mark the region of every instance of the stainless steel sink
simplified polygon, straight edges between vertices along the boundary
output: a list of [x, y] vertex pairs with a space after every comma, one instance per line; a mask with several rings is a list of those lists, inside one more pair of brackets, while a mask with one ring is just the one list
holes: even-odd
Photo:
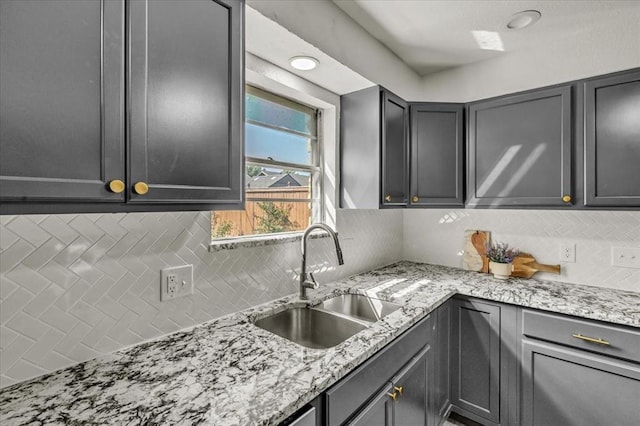
[[365, 325], [342, 317], [318, 310], [307, 308], [293, 308], [256, 321], [255, 325], [305, 347], [317, 349], [326, 349], [337, 345], [357, 333], [367, 328]]
[[345, 294], [326, 300], [316, 307], [319, 309], [334, 312], [368, 322], [375, 322], [395, 311], [402, 307], [394, 303], [372, 298], [362, 295]]

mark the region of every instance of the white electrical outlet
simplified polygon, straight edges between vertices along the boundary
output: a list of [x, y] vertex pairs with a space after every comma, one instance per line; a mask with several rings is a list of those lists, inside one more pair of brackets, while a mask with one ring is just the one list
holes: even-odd
[[160, 297], [161, 301], [164, 301], [193, 294], [193, 265], [187, 265], [183, 266], [161, 269], [161, 276]]
[[640, 269], [640, 247], [612, 247], [612, 265], [614, 266]]
[[166, 277], [167, 290], [167, 294], [172, 297], [175, 297], [177, 293], [178, 289], [178, 282], [177, 275], [175, 274], [167, 274]]
[[569, 263], [576, 263], [576, 245], [573, 243], [562, 243], [560, 246], [560, 262]]

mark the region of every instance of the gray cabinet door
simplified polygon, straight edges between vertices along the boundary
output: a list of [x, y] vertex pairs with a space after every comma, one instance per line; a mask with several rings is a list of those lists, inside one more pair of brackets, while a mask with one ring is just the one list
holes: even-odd
[[463, 116], [464, 106], [461, 104], [415, 103], [410, 105], [411, 129], [411, 173], [410, 186], [411, 190], [410, 207], [436, 206], [450, 207], [455, 206], [464, 207], [463, 189], [464, 185], [464, 149]]
[[500, 331], [501, 317], [500, 306], [477, 301], [457, 300], [453, 300], [452, 334], [452, 368], [451, 372], [452, 384], [452, 403], [457, 407], [462, 409], [461, 414], [470, 413], [495, 424], [500, 423], [500, 359], [501, 338]]
[[382, 116], [381, 133], [382, 149], [382, 175], [381, 206], [406, 206], [408, 199], [409, 181], [408, 177], [409, 149], [408, 141], [409, 112], [407, 104], [404, 100], [386, 90], [382, 90]]
[[584, 82], [585, 96], [585, 206], [605, 206], [636, 207], [640, 206], [640, 69], [628, 73]]
[[521, 426], [547, 425], [586, 426], [614, 425], [619, 426], [637, 426], [639, 422], [638, 405], [640, 398], [640, 365], [546, 343], [524, 339], [522, 343], [522, 383]]
[[242, 146], [244, 73], [242, 36], [243, 10], [244, 3], [240, 0], [195, 0], [187, 1], [137, 1], [129, 3], [129, 107], [129, 150], [128, 163], [130, 188], [140, 181], [148, 185], [148, 192], [142, 195], [131, 190], [129, 203], [237, 203], [242, 200], [243, 152]]
[[393, 390], [396, 394], [395, 408], [394, 413], [394, 424], [397, 426], [426, 426], [430, 423], [428, 417], [429, 413], [430, 403], [428, 390], [433, 380], [430, 376], [431, 370], [430, 366], [432, 361], [433, 353], [432, 346], [428, 345], [392, 380]]
[[436, 322], [437, 324], [434, 343], [435, 370], [433, 391], [434, 409], [436, 416], [436, 420], [435, 424], [439, 424], [447, 417], [451, 402], [450, 398], [451, 386], [450, 375], [451, 345], [450, 340], [452, 303], [448, 302], [437, 309], [436, 316]]
[[85, 1], [63, 0], [38, 1], [1, 0], [0, 7], [0, 198], [4, 201], [69, 202], [124, 202], [124, 192], [114, 193], [107, 188], [111, 180], [125, 181], [124, 154], [124, 2], [120, 0], [109, 1], [89, 0]]
[[341, 208], [358, 209], [378, 209], [381, 204], [381, 100], [380, 87], [375, 86], [341, 96], [340, 101], [340, 204]]
[[389, 396], [392, 392], [392, 385], [389, 383], [373, 398], [371, 402], [364, 407], [352, 420], [345, 423], [350, 426], [394, 426], [393, 416], [394, 418], [394, 404], [392, 398]]
[[468, 206], [512, 207], [527, 206], [570, 206], [572, 202], [572, 86], [563, 86], [474, 103], [469, 106], [468, 147]]

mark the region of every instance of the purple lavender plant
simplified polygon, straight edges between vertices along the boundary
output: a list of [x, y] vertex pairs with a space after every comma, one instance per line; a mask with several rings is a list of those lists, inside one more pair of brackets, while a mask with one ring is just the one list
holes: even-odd
[[519, 255], [520, 251], [516, 248], [508, 247], [510, 246], [506, 243], [497, 242], [487, 247], [486, 255], [492, 262], [501, 263], [511, 263], [515, 257]]

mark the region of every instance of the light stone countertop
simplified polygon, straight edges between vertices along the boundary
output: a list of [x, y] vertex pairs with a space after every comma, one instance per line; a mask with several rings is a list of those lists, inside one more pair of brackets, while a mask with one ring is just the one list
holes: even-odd
[[237, 313], [47, 375], [3, 389], [0, 394], [0, 422], [3, 426], [22, 424], [138, 424], [275, 425], [299, 409], [456, 293], [506, 303], [640, 328], [640, 293], [556, 282], [519, 279], [497, 280], [489, 275], [434, 265], [401, 262], [328, 284], [310, 292], [312, 306], [334, 294], [359, 293], [400, 303], [404, 307], [331, 349], [307, 349], [257, 327], [252, 323], [257, 319], [303, 303], [294, 295]]

